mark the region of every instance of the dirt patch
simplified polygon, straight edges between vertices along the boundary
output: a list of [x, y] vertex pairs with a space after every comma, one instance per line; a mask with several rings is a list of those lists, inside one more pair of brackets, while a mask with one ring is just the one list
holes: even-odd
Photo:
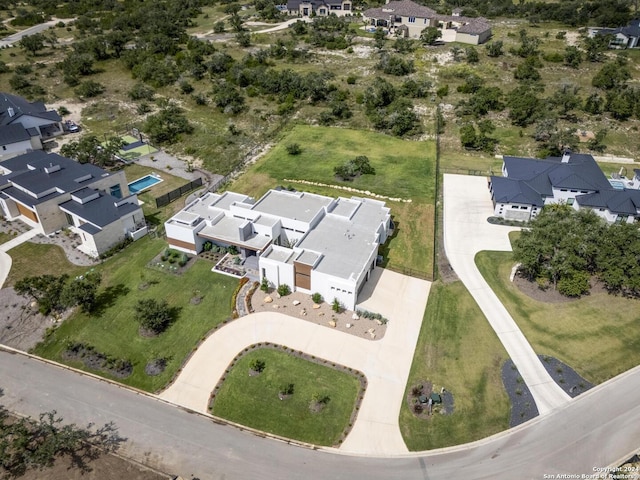
[[167, 365], [167, 359], [163, 358], [158, 358], [160, 359], [155, 359], [147, 363], [145, 367], [145, 373], [150, 376], [155, 376], [159, 375], [164, 372]]
[[79, 343], [74, 343], [66, 350], [61, 355], [62, 359], [69, 361], [80, 361], [89, 369], [107, 373], [117, 378], [122, 379], [129, 377], [133, 371], [133, 366], [130, 361], [124, 359], [120, 359], [109, 356], [97, 350], [92, 346]]
[[437, 395], [440, 399], [440, 402], [434, 402], [431, 398], [434, 391], [434, 387], [432, 382], [425, 380], [419, 382], [412, 386], [407, 393], [406, 398], [407, 405], [414, 416], [421, 419], [426, 420], [430, 418], [435, 414], [449, 415], [453, 413], [454, 409], [454, 399], [452, 393], [442, 388], [436, 390]]
[[41, 341], [47, 329], [54, 326], [68, 316], [71, 311], [64, 314], [59, 317], [45, 316], [39, 313], [37, 305], [27, 298], [17, 294], [13, 288], [5, 288], [0, 290], [0, 344], [24, 351], [30, 351]]

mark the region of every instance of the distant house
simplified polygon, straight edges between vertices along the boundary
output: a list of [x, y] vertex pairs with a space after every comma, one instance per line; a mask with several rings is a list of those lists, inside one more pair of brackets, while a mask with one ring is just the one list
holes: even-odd
[[333, 14], [337, 16], [348, 16], [352, 15], [352, 0], [289, 0], [286, 5], [286, 12], [290, 15], [298, 15], [303, 17], [307, 17], [313, 14], [320, 16], [328, 16]]
[[39, 131], [36, 127], [26, 128], [18, 123], [2, 126], [0, 126], [0, 160], [9, 158], [35, 150], [42, 150], [42, 144]]
[[286, 284], [294, 291], [301, 291], [309, 294], [318, 292], [330, 303], [335, 297], [348, 309], [354, 309], [359, 294], [375, 266], [378, 255], [378, 247], [387, 240], [391, 227], [390, 211], [382, 201], [359, 198], [334, 198], [303, 192], [271, 190], [257, 201], [245, 195], [231, 192], [220, 194], [209, 193], [197, 199], [165, 223], [167, 241], [174, 248], [194, 254], [202, 251], [207, 241], [223, 247], [236, 246], [243, 258], [256, 257], [261, 280], [265, 278], [274, 286]]
[[79, 249], [90, 256], [97, 257], [126, 238], [137, 239], [146, 234], [147, 230], [144, 216], [135, 195], [128, 195], [128, 185], [123, 171], [111, 173], [90, 164], [81, 164], [56, 154], [48, 154], [42, 151], [35, 151], [0, 162], [0, 213], [10, 221], [19, 218], [45, 234], [50, 234], [67, 227], [78, 233], [82, 241]]
[[476, 45], [486, 42], [492, 35], [491, 26], [487, 20], [481, 17], [473, 18], [461, 16], [458, 11], [452, 16], [441, 15], [429, 8], [418, 4], [410, 0], [401, 0], [399, 1], [389, 1], [381, 7], [373, 8], [363, 11], [364, 20], [372, 26], [387, 28], [390, 33], [397, 33], [409, 38], [419, 38], [422, 31], [428, 27], [436, 27], [440, 29], [442, 34], [442, 42], [458, 42]]
[[33, 128], [37, 130], [42, 140], [48, 139], [63, 134], [62, 120], [60, 116], [56, 111], [47, 109], [44, 103], [40, 101], [30, 102], [22, 97], [6, 93], [0, 93], [0, 127], [19, 124], [23, 126], [26, 130]]
[[591, 39], [597, 35], [611, 35], [612, 39], [609, 43], [610, 48], [626, 49], [627, 48], [640, 48], [640, 19], [634, 19], [625, 26], [617, 28], [606, 28], [592, 27], [588, 29], [588, 35]]
[[573, 206], [574, 210], [589, 209], [610, 223], [634, 222], [640, 220], [640, 171], [636, 171], [633, 180], [622, 178], [608, 180], [591, 155], [583, 154], [565, 153], [562, 158], [552, 157], [543, 160], [536, 159], [505, 156], [503, 160], [502, 177], [490, 176], [489, 187], [494, 207], [494, 214], [505, 219], [527, 221], [537, 216], [545, 205], [556, 203], [565, 203]]

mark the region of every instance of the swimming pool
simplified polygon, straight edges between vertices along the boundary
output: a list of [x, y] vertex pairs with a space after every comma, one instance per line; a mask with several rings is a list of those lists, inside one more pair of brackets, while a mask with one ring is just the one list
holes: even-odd
[[163, 181], [163, 180], [155, 176], [151, 175], [147, 175], [140, 178], [128, 184], [129, 189], [131, 194], [136, 194], [141, 192], [149, 188], [154, 185]]
[[609, 180], [609, 182], [614, 189], [617, 190], [624, 190], [625, 188], [624, 182], [617, 180]]

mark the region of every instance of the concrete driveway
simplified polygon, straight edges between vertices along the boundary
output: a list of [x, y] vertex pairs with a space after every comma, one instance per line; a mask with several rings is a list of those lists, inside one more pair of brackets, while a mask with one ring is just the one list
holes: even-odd
[[450, 264], [476, 301], [507, 351], [530, 390], [538, 408], [539, 414], [543, 415], [569, 402], [570, 398], [552, 379], [513, 319], [481, 275], [474, 261], [476, 253], [484, 250], [511, 251], [508, 233], [518, 228], [492, 225], [486, 219], [494, 214], [486, 177], [481, 177], [445, 174], [443, 185], [444, 213], [444, 236], [445, 250]]
[[269, 342], [283, 345], [364, 372], [368, 381], [368, 387], [352, 430], [340, 448], [341, 452], [368, 455], [389, 455], [407, 452], [398, 424], [399, 414], [431, 283], [377, 268], [361, 294], [361, 308], [380, 313], [390, 320], [384, 338], [374, 341], [358, 337], [276, 312], [255, 313], [233, 321], [217, 331], [204, 341], [186, 364], [172, 385], [160, 394], [160, 398], [196, 411], [206, 413], [208, 400], [211, 392], [234, 357], [246, 347], [259, 342]]

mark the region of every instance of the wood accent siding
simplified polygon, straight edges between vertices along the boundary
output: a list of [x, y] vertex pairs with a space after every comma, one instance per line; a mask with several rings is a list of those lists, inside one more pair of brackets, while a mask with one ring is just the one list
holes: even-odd
[[194, 251], [196, 251], [196, 247], [195, 244], [168, 237], [167, 241], [170, 245], [187, 249]]
[[311, 266], [295, 262], [294, 261], [295, 285], [297, 287], [305, 289], [310, 290], [311, 287], [310, 276], [312, 268]]
[[37, 223], [39, 223], [39, 221], [36, 213], [30, 209], [20, 203], [16, 202], [16, 204], [21, 215], [22, 215]]

